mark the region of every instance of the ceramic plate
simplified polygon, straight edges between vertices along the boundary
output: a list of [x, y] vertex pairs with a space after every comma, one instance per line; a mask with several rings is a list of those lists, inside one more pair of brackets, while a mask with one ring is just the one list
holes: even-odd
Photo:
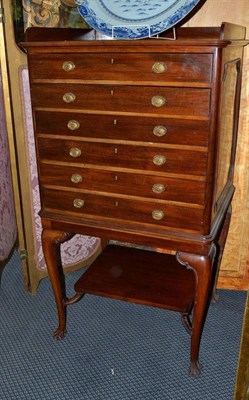
[[91, 27], [105, 35], [119, 39], [140, 39], [156, 35], [172, 27], [185, 17], [201, 0], [74, 0], [78, 5], [78, 9], [80, 14]]

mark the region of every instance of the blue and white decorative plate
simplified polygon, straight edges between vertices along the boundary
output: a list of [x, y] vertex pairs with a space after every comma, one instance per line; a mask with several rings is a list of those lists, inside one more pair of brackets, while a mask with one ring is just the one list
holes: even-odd
[[174, 26], [186, 16], [202, 0], [74, 0], [78, 5], [78, 10], [80, 14], [91, 27], [107, 36], [118, 39], [140, 39], [156, 35]]

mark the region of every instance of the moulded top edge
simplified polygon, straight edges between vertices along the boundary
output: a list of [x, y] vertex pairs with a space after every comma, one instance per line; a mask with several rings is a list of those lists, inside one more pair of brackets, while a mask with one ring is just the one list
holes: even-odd
[[[164, 40], [157, 39], [151, 38], [152, 39], [136, 40], [98, 40], [64, 41], [45, 41], [23, 42], [19, 43], [20, 46], [26, 48], [52, 47], [53, 48], [65, 48], [69, 47], [74, 48], [92, 47], [96, 48], [101, 47], [107, 47], [111, 48], [116, 46], [120, 49], [123, 47], [135, 47], [135, 48], [144, 46], [145, 48], [150, 47], [160, 47], [162, 48], [173, 47], [225, 47], [232, 42], [228, 40], [221, 40], [193, 39], [195, 40], [190, 39]], [[243, 45], [244, 41], [240, 40], [239, 43]], [[247, 44], [246, 40], [245, 44]]]

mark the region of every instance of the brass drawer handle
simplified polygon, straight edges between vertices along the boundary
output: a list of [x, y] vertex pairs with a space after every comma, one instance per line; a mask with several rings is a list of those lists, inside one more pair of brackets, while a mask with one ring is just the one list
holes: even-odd
[[153, 134], [158, 137], [160, 137], [164, 136], [167, 132], [167, 128], [165, 126], [157, 125], [159, 126], [155, 126], [153, 130]]
[[160, 96], [153, 96], [151, 100], [151, 104], [155, 107], [159, 108], [163, 106], [166, 102], [166, 99], [164, 97]]
[[67, 125], [68, 128], [73, 131], [79, 129], [80, 125], [80, 123], [76, 120], [70, 120]]
[[74, 102], [76, 98], [75, 94], [71, 92], [68, 92], [64, 94], [63, 97], [63, 101], [66, 103], [70, 103]]
[[84, 205], [84, 200], [76, 198], [75, 200], [74, 198], [73, 205], [76, 209], [77, 208], [82, 208]]
[[167, 65], [163, 62], [157, 62], [153, 64], [152, 69], [153, 72], [159, 74], [165, 72], [167, 69]]
[[152, 188], [152, 191], [157, 194], [163, 193], [165, 190], [165, 186], [163, 184], [159, 183], [155, 184], [154, 184]]
[[155, 155], [153, 158], [153, 162], [154, 164], [159, 166], [164, 164], [166, 161], [166, 157], [162, 155]]
[[76, 183], [81, 183], [82, 181], [82, 176], [78, 174], [72, 174], [71, 178], [71, 182]]
[[152, 218], [155, 220], [159, 220], [158, 221], [163, 219], [164, 217], [165, 216], [163, 211], [161, 210], [153, 210], [152, 214]]
[[67, 71], [71, 71], [75, 69], [75, 64], [71, 61], [66, 61], [64, 62], [62, 67], [64, 71], [69, 72]]
[[71, 148], [69, 152], [70, 156], [76, 158], [80, 156], [81, 154], [81, 150], [78, 148]]

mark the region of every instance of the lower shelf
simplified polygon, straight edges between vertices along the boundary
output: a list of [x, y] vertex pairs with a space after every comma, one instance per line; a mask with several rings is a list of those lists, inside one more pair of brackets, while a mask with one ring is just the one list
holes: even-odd
[[75, 285], [75, 289], [76, 293], [87, 293], [142, 304], [158, 307], [185, 313], [189, 312], [193, 304], [195, 289], [195, 283], [193, 271], [187, 269], [178, 263], [174, 255], [163, 254], [151, 251], [127, 247], [112, 245], [108, 245], [90, 267], [80, 278]]

